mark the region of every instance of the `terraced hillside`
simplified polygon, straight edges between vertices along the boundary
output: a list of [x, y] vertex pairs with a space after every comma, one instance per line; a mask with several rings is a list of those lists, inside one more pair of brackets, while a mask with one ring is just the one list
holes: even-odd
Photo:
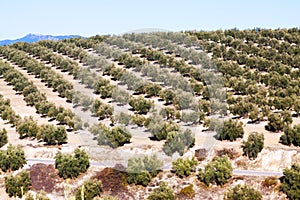
[[[136, 34], [125, 34], [121, 36], [96, 36], [88, 38], [76, 38], [59, 41], [41, 41], [34, 43], [17, 43], [7, 46], [0, 47], [0, 102], [1, 128], [6, 135], [0, 156], [8, 155], [0, 160], [1, 176], [1, 199], [34, 195], [44, 190], [50, 199], [90, 199], [94, 197], [110, 195], [118, 199], [161, 199], [160, 195], [168, 195], [168, 199], [230, 199], [231, 193], [235, 194], [239, 188], [231, 189], [239, 184], [246, 185], [243, 191], [258, 199], [299, 199], [299, 180], [285, 181], [292, 170], [299, 175], [300, 153], [300, 117], [300, 29], [284, 29], [272, 30], [264, 29], [242, 30], [231, 29], [223, 31], [188, 31], [179, 33], [167, 32]], [[27, 160], [14, 168], [10, 168], [4, 159], [10, 159], [9, 144], [20, 147], [18, 155], [24, 154]], [[17, 184], [10, 187], [9, 177], [17, 180], [16, 171], [25, 174], [29, 172], [28, 179], [30, 184], [21, 186]]]

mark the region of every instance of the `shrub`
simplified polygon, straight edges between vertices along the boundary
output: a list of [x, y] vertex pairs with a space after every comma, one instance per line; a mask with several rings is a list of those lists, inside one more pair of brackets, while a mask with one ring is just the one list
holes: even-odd
[[199, 171], [198, 178], [198, 179], [206, 185], [209, 186], [209, 184], [214, 183], [218, 185], [224, 185], [227, 181], [232, 175], [233, 168], [230, 161], [229, 161], [228, 157], [215, 157], [214, 159], [205, 166], [204, 171], [200, 169]]
[[52, 124], [42, 124], [40, 128], [40, 132], [38, 138], [38, 139], [41, 138], [46, 144], [51, 145], [58, 144], [62, 144], [67, 142], [67, 135], [66, 130], [64, 126], [56, 126]]
[[101, 125], [96, 125], [92, 127], [91, 128], [90, 130], [93, 134], [98, 135], [97, 140], [99, 145], [107, 145], [113, 148], [116, 148], [130, 142], [131, 136], [130, 132], [124, 127], [122, 126], [116, 126], [111, 129], [107, 127], [100, 124]]
[[290, 167], [292, 168], [285, 168], [283, 174], [284, 176], [280, 178], [281, 184], [281, 185], [280, 189], [286, 194], [289, 199], [293, 200], [300, 199], [300, 165], [298, 164], [294, 164]]
[[251, 159], [255, 159], [260, 151], [261, 152], [262, 148], [263, 150], [264, 144], [264, 138], [263, 134], [259, 133], [250, 133], [248, 137], [247, 141], [243, 141], [242, 144], [243, 154], [249, 158]]
[[10, 176], [5, 177], [5, 184], [6, 192], [9, 196], [10, 197], [17, 197], [22, 198], [24, 194], [26, 194], [27, 191], [29, 191], [30, 181], [30, 179], [29, 172], [25, 171], [23, 171], [14, 176], [10, 175]]
[[144, 114], [148, 113], [152, 106], [153, 106], [153, 102], [150, 100], [146, 100], [141, 96], [137, 97], [138, 98], [131, 97], [129, 101], [129, 105], [138, 113], [140, 114]]
[[124, 127], [119, 126], [115, 126], [111, 131], [111, 135], [114, 137], [112, 141], [111, 139], [111, 143], [113, 147], [121, 146], [125, 144], [126, 143], [130, 142], [131, 135], [128, 130]]
[[114, 100], [122, 105], [124, 105], [128, 103], [130, 98], [130, 94], [125, 90], [122, 90], [118, 88], [115, 88], [112, 93], [112, 97]]
[[183, 112], [181, 116], [181, 118], [182, 122], [186, 123], [190, 123], [189, 122], [193, 124], [198, 122], [199, 120], [200, 113], [196, 112], [192, 111], [194, 112]]
[[159, 93], [160, 98], [161, 98], [167, 103], [165, 104], [169, 104], [173, 103], [176, 96], [174, 92], [172, 90], [166, 89], [165, 90], [161, 90]]
[[223, 128], [218, 130], [218, 139], [221, 140], [228, 140], [233, 141], [237, 139], [238, 138], [242, 138], [244, 134], [244, 131], [242, 125], [244, 124], [241, 122], [235, 121], [230, 119], [230, 120], [224, 122], [224, 124]]
[[170, 122], [157, 122], [155, 125], [155, 122], [150, 122], [148, 129], [150, 129], [151, 133], [154, 138], [158, 140], [162, 140], [167, 139], [169, 133], [173, 131], [177, 131], [179, 130], [179, 126], [177, 124]]
[[25, 198], [25, 200], [49, 200], [51, 199], [47, 197], [46, 193], [42, 191], [43, 192], [40, 192], [36, 193], [35, 197], [30, 193], [27, 194]]
[[7, 145], [8, 139], [7, 132], [5, 128], [4, 127], [1, 131], [0, 129], [0, 148], [4, 146], [6, 143]]
[[161, 182], [158, 188], [155, 188], [150, 194], [147, 199], [150, 200], [175, 200], [175, 197], [174, 192], [165, 182]]
[[57, 153], [55, 157], [55, 167], [59, 172], [59, 176], [60, 176], [66, 179], [67, 178], [75, 178], [79, 176], [82, 173], [86, 172], [90, 165], [89, 162], [89, 157], [85, 150], [81, 150], [77, 148], [77, 149], [74, 150], [74, 155], [70, 154], [63, 154], [60, 152]]
[[144, 126], [147, 119], [147, 118], [141, 115], [135, 114], [137, 115], [132, 116], [131, 118], [133, 123], [141, 127]]
[[196, 168], [196, 167], [198, 163], [195, 158], [194, 156], [192, 159], [187, 159], [179, 158], [176, 160], [172, 162], [172, 170], [175, 174], [181, 178], [188, 176], [197, 169]]
[[32, 117], [27, 118], [26, 116], [24, 119], [25, 120], [20, 121], [17, 125], [16, 129], [19, 134], [19, 138], [21, 139], [27, 137], [36, 137], [38, 133], [39, 129], [39, 128], [37, 124], [33, 119]]
[[179, 132], [173, 131], [168, 133], [167, 139], [163, 146], [163, 150], [166, 154], [166, 155], [170, 156], [174, 153], [177, 152], [182, 156], [184, 153], [184, 151], [191, 147], [193, 147], [195, 143], [195, 139], [193, 135], [192, 134], [191, 130], [187, 129], [184, 131], [177, 131]]
[[158, 96], [160, 91], [162, 90], [162, 87], [160, 85], [156, 84], [148, 84], [150, 85], [146, 85], [145, 90], [146, 93], [149, 97]]
[[26, 163], [25, 153], [24, 152], [20, 146], [13, 146], [10, 144], [9, 144], [6, 151], [0, 150], [0, 166], [1, 170], [5, 172], [9, 170], [14, 170], [12, 171], [18, 170], [18, 169], [23, 167]]
[[146, 187], [151, 180], [151, 179], [157, 175], [157, 174], [161, 169], [163, 165], [163, 163], [158, 159], [156, 155], [149, 156], [151, 157], [146, 156], [142, 158], [131, 158], [128, 160], [127, 177], [127, 181], [130, 185], [132, 183], [142, 185]]
[[266, 127], [267, 130], [274, 132], [282, 131], [284, 127], [284, 124], [283, 119], [282, 119], [280, 114], [278, 113], [271, 113], [268, 117], [268, 123]]
[[245, 185], [240, 185], [240, 184], [231, 189], [225, 194], [224, 199], [225, 200], [261, 200], [262, 198], [262, 194], [258, 191], [249, 186]]
[[81, 199], [88, 200], [92, 200], [96, 197], [99, 197], [101, 193], [102, 189], [101, 188], [102, 186], [101, 181], [93, 180], [88, 180], [84, 182], [82, 186], [77, 189], [75, 193], [75, 199], [78, 200], [83, 200]]
[[280, 138], [280, 143], [284, 144], [285, 145], [289, 145], [293, 144], [295, 146], [300, 146], [300, 125], [296, 125], [292, 128], [288, 127], [284, 132], [284, 136], [283, 134]]
[[129, 125], [131, 119], [131, 115], [128, 114], [123, 112], [121, 112], [115, 116], [115, 118], [117, 122], [126, 126]]
[[181, 197], [182, 196], [185, 200], [186, 196], [188, 198], [194, 198], [195, 196], [195, 192], [193, 188], [193, 184], [189, 184], [191, 185], [185, 187], [181, 189], [178, 195]]

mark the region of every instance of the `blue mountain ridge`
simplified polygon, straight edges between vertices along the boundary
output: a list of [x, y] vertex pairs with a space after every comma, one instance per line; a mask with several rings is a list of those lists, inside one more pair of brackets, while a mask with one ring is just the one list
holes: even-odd
[[35, 42], [42, 40], [59, 40], [73, 38], [77, 38], [82, 36], [76, 35], [69, 35], [57, 36], [47, 35], [33, 34], [29, 34], [21, 38], [13, 40], [4, 40], [0, 41], [0, 46], [2, 46], [12, 44], [18, 42], [26, 42], [30, 43]]

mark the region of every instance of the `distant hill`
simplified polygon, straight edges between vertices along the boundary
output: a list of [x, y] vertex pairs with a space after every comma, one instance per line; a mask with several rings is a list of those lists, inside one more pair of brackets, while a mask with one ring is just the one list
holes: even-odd
[[30, 43], [35, 42], [42, 40], [60, 40], [64, 39], [73, 38], [82, 37], [78, 35], [71, 35], [57, 36], [47, 35], [33, 34], [29, 34], [21, 38], [13, 40], [4, 40], [0, 41], [0, 46], [2, 46], [12, 44], [18, 42], [26, 42]]

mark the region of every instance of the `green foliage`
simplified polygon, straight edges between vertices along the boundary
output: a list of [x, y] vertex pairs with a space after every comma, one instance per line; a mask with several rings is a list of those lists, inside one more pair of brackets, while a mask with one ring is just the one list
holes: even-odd
[[159, 114], [163, 117], [167, 119], [167, 120], [172, 119], [174, 120], [176, 117], [176, 113], [178, 112], [179, 114], [178, 110], [177, 112], [176, 109], [170, 106], [165, 106], [167, 107], [164, 107], [161, 109]]
[[109, 128], [102, 126], [97, 126], [99, 127], [95, 129], [98, 129], [98, 136], [97, 140], [99, 145], [107, 145], [113, 147], [111, 148], [116, 148], [130, 142], [131, 136], [130, 132], [123, 126], [116, 126], [114, 127], [110, 130]]
[[282, 131], [284, 127], [284, 122], [281, 116], [281, 114], [277, 113], [271, 113], [268, 117], [268, 123], [266, 127], [267, 130], [274, 132]]
[[99, 120], [103, 120], [103, 119], [111, 117], [113, 115], [113, 111], [114, 111], [112, 106], [108, 104], [103, 103], [100, 99], [97, 98], [92, 104], [91, 108], [91, 112], [97, 114], [95, 115], [101, 119]]
[[189, 123], [189, 122], [193, 124], [198, 122], [199, 121], [200, 113], [196, 112], [192, 111], [194, 112], [183, 112], [181, 116], [181, 118], [182, 122]]
[[6, 143], [7, 145], [8, 139], [7, 132], [5, 128], [4, 127], [1, 131], [0, 129], [0, 148], [4, 146]]
[[128, 103], [129, 103], [130, 95], [126, 90], [122, 90], [118, 88], [115, 88], [112, 93], [112, 97], [114, 100], [122, 105], [124, 105]]
[[5, 184], [6, 192], [9, 196], [10, 197], [17, 197], [22, 198], [24, 194], [25, 195], [28, 190], [29, 192], [30, 181], [30, 177], [29, 172], [25, 171], [23, 171], [14, 176], [10, 175], [10, 176], [5, 177]]
[[122, 124], [126, 126], [130, 124], [131, 117], [132, 116], [128, 114], [123, 112], [121, 112], [115, 116], [115, 119], [117, 123]]
[[262, 194], [258, 191], [247, 185], [241, 185], [239, 184], [231, 189], [225, 194], [224, 199], [225, 200], [261, 200], [262, 198]]
[[206, 127], [209, 129], [207, 130], [216, 131], [217, 133], [221, 133], [222, 131], [223, 125], [223, 121], [219, 119], [215, 118], [208, 118], [204, 119], [204, 127]]
[[127, 181], [130, 185], [132, 183], [140, 185], [147, 186], [151, 179], [156, 176], [163, 166], [163, 162], [158, 159], [156, 155], [151, 155], [153, 156], [146, 156], [142, 158], [131, 158], [128, 160], [127, 177]]
[[204, 171], [200, 170], [199, 169], [198, 179], [206, 185], [208, 186], [212, 183], [214, 183], [218, 185], [224, 185], [232, 175], [233, 168], [230, 161], [229, 161], [228, 157], [224, 156], [225, 157], [216, 157], [210, 162], [205, 166]]
[[181, 178], [188, 176], [193, 172], [195, 172], [197, 164], [199, 163], [197, 161], [194, 156], [192, 159], [187, 159], [179, 158], [176, 160], [172, 162], [172, 170], [175, 174]]
[[13, 146], [10, 144], [9, 144], [6, 151], [0, 150], [0, 166], [1, 170], [5, 172], [11, 170], [15, 171], [16, 170], [23, 167], [26, 163], [25, 153], [24, 152], [20, 146]]
[[159, 93], [162, 89], [162, 87], [160, 85], [156, 84], [148, 84], [147, 86], [146, 84], [145, 90], [146, 94], [150, 97], [156, 96], [155, 97], [159, 95]]
[[224, 122], [223, 128], [218, 130], [217, 131], [218, 135], [218, 139], [221, 140], [228, 140], [233, 141], [237, 139], [238, 138], [242, 138], [244, 134], [243, 125], [243, 124], [244, 123], [233, 120], [230, 119], [230, 120]]
[[150, 194], [147, 199], [150, 200], [175, 200], [175, 197], [174, 192], [165, 182], [161, 182], [158, 188], [155, 188]]
[[107, 80], [101, 77], [99, 77], [99, 78], [96, 83], [95, 83], [93, 87], [94, 89], [96, 94], [100, 94], [101, 98], [108, 98], [112, 97], [113, 89], [114, 91], [115, 86], [111, 85], [109, 80]]
[[46, 101], [43, 101], [38, 103], [37, 102], [36, 106], [38, 113], [39, 113], [43, 115], [49, 116], [50, 115], [52, 111], [51, 110], [56, 108], [54, 103]]
[[300, 146], [300, 125], [295, 125], [293, 128], [289, 127], [284, 131], [284, 136], [283, 134], [280, 138], [280, 143], [287, 145], [289, 145], [293, 144], [295, 146]]
[[47, 197], [46, 193], [42, 191], [43, 192], [40, 192], [36, 193], [35, 197], [30, 193], [27, 194], [25, 198], [25, 200], [49, 200], [51, 199]]
[[51, 145], [58, 144], [62, 144], [67, 142], [67, 134], [64, 126], [57, 126], [50, 124], [42, 124], [40, 128], [40, 132], [38, 136], [38, 140], [40, 137], [46, 144]]
[[163, 146], [163, 150], [166, 154], [166, 155], [170, 156], [174, 153], [177, 152], [182, 156], [187, 149], [193, 147], [195, 143], [195, 138], [190, 129], [186, 129], [185, 131], [180, 131], [182, 130], [169, 132], [167, 137], [166, 141]]
[[165, 90], [161, 90], [159, 93], [160, 98], [162, 98], [166, 103], [167, 104], [172, 104], [174, 101], [176, 95], [175, 94], [172, 90], [166, 89]]
[[242, 143], [242, 147], [244, 155], [251, 159], [255, 159], [260, 151], [261, 152], [262, 148], [263, 150], [264, 144], [264, 138], [263, 134], [259, 133], [250, 133], [248, 137], [247, 141], [243, 141]]
[[141, 127], [144, 126], [147, 120], [147, 118], [142, 115], [137, 114], [132, 116], [131, 115], [131, 119], [133, 123]]
[[181, 189], [179, 193], [179, 196], [181, 196], [189, 198], [194, 198], [195, 196], [195, 192], [193, 188], [193, 184], [191, 184]]
[[75, 193], [75, 199], [78, 200], [83, 200], [81, 199], [88, 200], [92, 200], [96, 197], [99, 197], [101, 193], [102, 189], [102, 185], [101, 181], [93, 180], [87, 180], [89, 181], [85, 181], [82, 186], [77, 189]]
[[116, 126], [112, 128], [111, 133], [111, 135], [115, 138], [110, 140], [112, 144], [113, 147], [121, 146], [125, 144], [126, 143], [130, 142], [131, 135], [129, 131], [124, 127], [120, 126]]
[[27, 118], [26, 116], [24, 119], [25, 120], [20, 121], [17, 126], [16, 129], [19, 134], [19, 138], [21, 139], [27, 137], [36, 137], [38, 134], [39, 128], [37, 124], [33, 119], [32, 117]]
[[81, 150], [77, 148], [77, 149], [74, 150], [74, 155], [70, 154], [63, 154], [60, 152], [57, 153], [55, 157], [55, 167], [59, 172], [59, 176], [60, 176], [66, 179], [67, 178], [74, 178], [78, 177], [82, 173], [86, 172], [90, 165], [89, 162], [89, 157], [85, 150]]
[[281, 184], [281, 185], [280, 189], [286, 194], [289, 199], [294, 200], [300, 199], [300, 165], [298, 164], [294, 164], [290, 167], [292, 168], [285, 168], [283, 173], [284, 175], [284, 176], [280, 178]]
[[177, 131], [179, 130], [179, 126], [176, 124], [172, 122], [168, 122], [158, 121], [154, 120], [156, 121], [151, 121], [149, 125], [148, 124], [148, 129], [149, 129], [153, 137], [158, 140], [162, 140], [167, 139], [169, 133], [174, 132], [172, 131]]
[[140, 114], [144, 114], [148, 113], [151, 108], [152, 108], [153, 104], [154, 103], [150, 100], [146, 100], [141, 96], [140, 96], [136, 98], [132, 97], [129, 100], [129, 104], [134, 110]]

